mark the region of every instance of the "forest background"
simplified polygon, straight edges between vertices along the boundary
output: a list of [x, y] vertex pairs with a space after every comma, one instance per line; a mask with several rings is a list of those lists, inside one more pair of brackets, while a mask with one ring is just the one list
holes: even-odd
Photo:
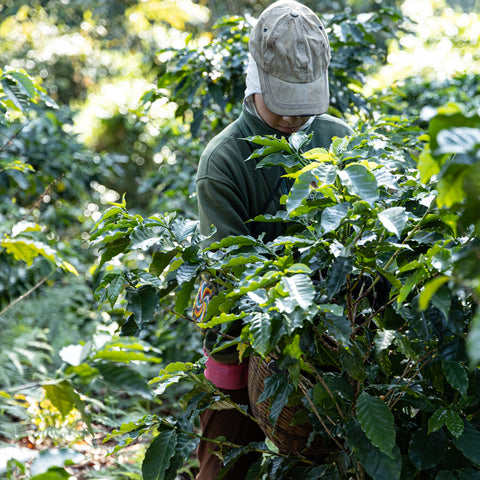
[[[105, 478], [140, 478], [146, 443], [135, 441], [108, 457], [114, 441], [102, 442], [106, 434], [146, 415], [171, 415], [178, 411], [183, 388], [173, 388], [159, 394], [148, 382], [168, 363], [194, 361], [201, 356], [201, 337], [190, 322], [166, 309], [136, 335], [125, 335], [128, 314], [144, 315], [145, 298], [128, 291], [117, 298], [111, 290], [101, 297], [104, 274], [142, 267], [146, 252], [141, 248], [122, 261], [123, 245], [105, 257], [99, 248], [107, 235], [91, 244], [92, 229], [112, 203], [129, 207], [129, 212], [145, 218], [174, 212], [185, 219], [196, 220], [194, 175], [199, 156], [208, 139], [236, 116], [241, 101], [247, 27], [269, 1], [167, 1], [61, 0], [29, 1], [5, 0], [0, 7], [0, 198], [0, 328], [0, 476], [7, 478]], [[454, 102], [480, 106], [480, 6], [476, 0], [383, 1], [343, 0], [325, 2], [320, 0], [304, 2], [324, 17], [331, 34], [334, 63], [336, 48], [351, 46], [349, 55], [337, 58], [332, 77], [336, 83], [330, 113], [345, 118], [354, 128], [388, 113], [411, 118], [431, 119], [439, 107]], [[371, 19], [372, 11], [381, 19], [374, 30], [357, 29]], [[186, 479], [196, 467], [194, 458], [183, 468]], [[175, 51], [183, 55], [181, 64], [175, 62]], [[332, 19], [344, 19], [337, 26]]]

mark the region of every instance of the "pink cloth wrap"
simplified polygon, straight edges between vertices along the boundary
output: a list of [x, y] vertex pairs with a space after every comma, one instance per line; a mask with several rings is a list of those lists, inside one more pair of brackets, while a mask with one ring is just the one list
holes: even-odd
[[217, 362], [210, 357], [208, 357], [205, 365], [204, 376], [219, 388], [230, 390], [236, 390], [244, 388], [248, 385], [248, 360], [238, 364], [224, 364]]

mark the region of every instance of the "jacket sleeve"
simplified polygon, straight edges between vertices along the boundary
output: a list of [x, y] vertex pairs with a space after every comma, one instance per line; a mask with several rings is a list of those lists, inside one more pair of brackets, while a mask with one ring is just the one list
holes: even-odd
[[212, 225], [216, 230], [208, 240], [207, 245], [231, 235], [249, 235], [249, 230], [245, 222], [249, 219], [247, 200], [243, 198], [236, 186], [222, 181], [206, 177], [197, 179], [197, 195], [200, 225], [200, 230], [202, 234], [206, 236], [210, 235]]

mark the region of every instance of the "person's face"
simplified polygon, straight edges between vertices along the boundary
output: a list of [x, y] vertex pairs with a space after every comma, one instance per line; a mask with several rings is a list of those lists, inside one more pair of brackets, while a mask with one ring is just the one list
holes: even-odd
[[288, 135], [300, 130], [303, 125], [311, 118], [307, 116], [284, 116], [278, 115], [270, 111], [263, 101], [262, 95], [257, 93], [254, 97], [255, 106], [259, 115], [269, 126], [279, 131]]

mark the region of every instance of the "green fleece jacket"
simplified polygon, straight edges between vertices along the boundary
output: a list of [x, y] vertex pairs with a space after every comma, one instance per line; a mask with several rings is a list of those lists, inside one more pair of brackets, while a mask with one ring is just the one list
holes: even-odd
[[[212, 224], [217, 231], [205, 241], [205, 246], [231, 235], [249, 235], [255, 238], [264, 233], [264, 241], [269, 241], [284, 233], [286, 225], [282, 222], [246, 222], [261, 214], [275, 214], [280, 208], [280, 197], [287, 193], [285, 184], [274, 192], [272, 199], [268, 201], [281, 177], [285, 173], [283, 167], [257, 168], [258, 159], [246, 160], [259, 146], [246, 140], [247, 136], [266, 135], [286, 136], [282, 132], [272, 129], [259, 118], [248, 111], [245, 106], [239, 118], [227, 127], [209, 142], [201, 157], [197, 173], [197, 196], [201, 234], [210, 235]], [[353, 134], [352, 129], [340, 119], [325, 114], [316, 117], [305, 132], [313, 134], [312, 141], [308, 144], [308, 148], [329, 148], [333, 137], [343, 137]], [[221, 363], [235, 363], [236, 351], [226, 349], [213, 355], [214, 359]], [[208, 353], [212, 350], [218, 336], [210, 330], [206, 335], [205, 346]], [[234, 327], [235, 332], [229, 331], [234, 335], [238, 333]]]
[[[283, 167], [256, 168], [257, 160], [245, 160], [260, 146], [244, 139], [257, 135], [285, 135], [267, 125], [260, 119], [247, 111], [245, 107], [240, 117], [210, 141], [203, 153], [200, 160], [196, 178], [198, 207], [201, 233], [208, 236], [213, 224], [217, 231], [207, 240], [208, 244], [231, 235], [249, 235], [256, 237], [265, 232], [265, 241], [269, 241], [283, 233], [285, 226], [280, 222], [265, 223], [255, 222], [245, 223], [260, 214], [275, 214], [280, 208], [280, 196], [288, 192], [279, 188], [268, 205], [265, 204], [284, 172]], [[340, 119], [325, 114], [315, 118], [305, 133], [313, 133], [312, 141], [308, 145], [308, 149], [322, 147], [328, 149], [333, 137], [343, 137], [353, 133], [352, 129]]]

